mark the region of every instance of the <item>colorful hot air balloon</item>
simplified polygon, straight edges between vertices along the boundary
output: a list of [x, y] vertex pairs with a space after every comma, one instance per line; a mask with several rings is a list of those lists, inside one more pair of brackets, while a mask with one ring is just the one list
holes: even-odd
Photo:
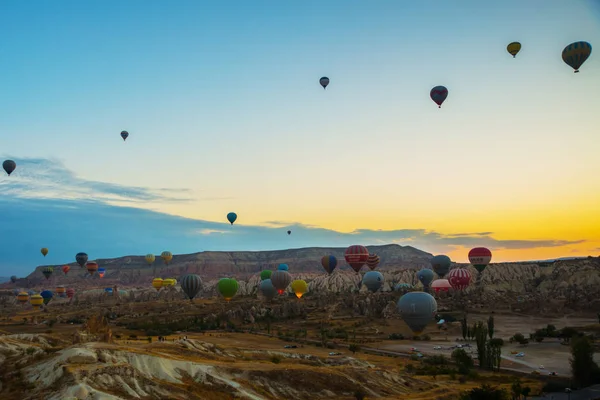
[[67, 288], [66, 293], [67, 297], [70, 299], [72, 299], [74, 297], [75, 291], [73, 288]]
[[324, 91], [329, 84], [330, 80], [328, 77], [327, 77], [321, 77], [319, 81], [320, 85], [324, 88]]
[[145, 256], [145, 260], [148, 265], [151, 265], [155, 260], [155, 255], [153, 254], [148, 254]]
[[122, 131], [120, 135], [121, 135], [121, 136], [124, 141], [128, 138], [129, 134], [127, 131]]
[[49, 279], [53, 272], [53, 268], [51, 267], [46, 267], [42, 269], [42, 271], [43, 275], [47, 278], [45, 279]]
[[478, 247], [470, 250], [468, 256], [470, 262], [476, 269], [480, 273], [482, 273], [490, 262], [492, 257], [492, 254], [490, 250], [484, 247]]
[[70, 270], [70, 266], [68, 265], [64, 265], [61, 269], [64, 274], [67, 275]]
[[105, 269], [103, 268], [98, 268], [98, 270], [97, 271], [100, 278], [103, 278], [105, 274]]
[[41, 250], [40, 250], [44, 257], [48, 254], [48, 248], [41, 248]]
[[332, 255], [328, 255], [330, 256], [323, 256], [321, 260], [321, 263], [326, 272], [330, 275], [332, 274], [336, 267], [338, 262], [337, 261], [336, 257]]
[[24, 304], [28, 302], [29, 300], [29, 295], [27, 292], [21, 291], [17, 296], [17, 300], [20, 304]]
[[2, 165], [3, 165], [3, 168], [8, 175], [10, 176], [12, 172], [16, 169], [16, 165], [15, 161], [11, 160], [5, 160]]
[[78, 265], [83, 268], [86, 264], [88, 260], [88, 256], [86, 253], [80, 252], [81, 253], [77, 253], [75, 258]]
[[465, 268], [453, 268], [448, 274], [448, 281], [451, 286], [454, 290], [458, 290], [461, 291], [465, 289], [469, 286], [472, 276], [470, 271]]
[[366, 263], [368, 267], [372, 270], [373, 270], [379, 265], [380, 261], [380, 259], [378, 255], [374, 254], [369, 254], [368, 258]]
[[33, 307], [37, 309], [38, 308], [44, 303], [44, 299], [41, 295], [37, 294], [33, 294], [35, 295], [30, 296], [30, 303]]
[[43, 299], [43, 304], [46, 305], [51, 301], [53, 297], [53, 293], [49, 290], [45, 290], [40, 293], [40, 294]]
[[232, 226], [234, 223], [237, 219], [237, 214], [233, 212], [231, 212], [227, 214], [227, 219], [230, 223]]
[[573, 68], [575, 73], [579, 73], [579, 69], [582, 65], [590, 56], [592, 51], [592, 47], [590, 43], [582, 41], [572, 43], [565, 47], [562, 53], [562, 58], [565, 63]]
[[238, 282], [232, 278], [223, 278], [219, 280], [217, 286], [217, 290], [223, 297], [226, 301], [230, 301], [234, 297], [238, 290], [239, 286]]
[[287, 233], [289, 235], [291, 235], [291, 230], [288, 230]]
[[158, 277], [153, 279], [152, 284], [153, 288], [155, 288], [159, 292], [163, 285], [163, 279]]
[[12, 283], [16, 283], [17, 279], [17, 276], [14, 275], [10, 277], [10, 279]]
[[171, 261], [173, 257], [171, 252], [167, 251], [163, 251], [161, 254], [161, 258], [162, 258], [166, 266], [167, 265], [168, 265], [170, 261]]
[[359, 245], [353, 245], [349, 246], [345, 252], [345, 259], [347, 263], [351, 266], [354, 271], [358, 274], [363, 265], [367, 262], [369, 255], [369, 251], [365, 246]]
[[429, 292], [430, 285], [434, 278], [434, 274], [432, 270], [430, 269], [424, 268], [420, 270], [416, 274], [418, 279], [424, 287], [424, 292]]
[[56, 293], [59, 297], [63, 298], [66, 297], [66, 288], [63, 286], [58, 286], [56, 289]]
[[430, 262], [433, 269], [438, 275], [441, 279], [449, 272], [451, 264], [451, 260], [448, 256], [444, 255], [437, 255], [432, 258]]
[[431, 284], [431, 288], [436, 292], [434, 293], [444, 292], [448, 292], [452, 287], [449, 282], [448, 279], [437, 279]]
[[437, 311], [437, 302], [430, 294], [422, 292], [411, 292], [404, 295], [398, 300], [397, 307], [401, 316], [404, 321], [414, 333], [418, 335], [422, 333], [428, 323], [432, 321]]
[[91, 261], [86, 263], [86, 268], [90, 275], [93, 275], [98, 269], [98, 264], [95, 262]]
[[202, 281], [199, 275], [193, 274], [187, 274], [181, 278], [181, 287], [183, 291], [191, 301], [199, 292], [202, 288]]
[[433, 88], [432, 88], [430, 92], [430, 96], [433, 101], [438, 105], [438, 108], [441, 108], [442, 103], [445, 101], [448, 95], [448, 91], [446, 87], [442, 86], [437, 86]]
[[368, 271], [363, 277], [362, 284], [366, 286], [369, 291], [374, 292], [378, 291], [382, 287], [384, 283], [384, 276], [380, 272], [376, 271]]
[[271, 270], [264, 270], [260, 272], [260, 277], [261, 281], [263, 281], [269, 279], [270, 279], [272, 272]]
[[286, 271], [290, 270], [289, 269], [289, 266], [286, 264], [282, 264], [284, 263], [280, 264], [279, 263], [277, 270]]
[[282, 270], [278, 270], [273, 272], [270, 279], [273, 285], [277, 290], [280, 295], [283, 294], [291, 282], [292, 278], [289, 272]]
[[272, 279], [266, 279], [261, 282], [259, 286], [259, 290], [264, 297], [268, 300], [272, 300], [275, 296], [277, 294], [277, 290], [274, 286], [271, 280]]
[[294, 292], [297, 298], [301, 298], [307, 291], [308, 293], [308, 284], [303, 280], [294, 280], [291, 284], [291, 288], [293, 292]]
[[517, 55], [521, 48], [521, 43], [517, 42], [512, 42], [507, 45], [507, 52], [513, 56], [513, 59]]

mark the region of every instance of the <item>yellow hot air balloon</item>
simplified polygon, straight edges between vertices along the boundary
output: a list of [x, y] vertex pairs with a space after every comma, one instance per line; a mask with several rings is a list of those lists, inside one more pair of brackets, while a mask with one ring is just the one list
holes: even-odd
[[153, 254], [148, 254], [144, 257], [149, 266], [150, 265], [155, 262], [155, 255]]
[[308, 287], [307, 283], [303, 280], [294, 280], [291, 284], [291, 288], [297, 297], [297, 298], [301, 298], [307, 291], [308, 293]]
[[44, 300], [42, 296], [38, 294], [34, 294], [36, 295], [32, 295], [30, 299], [30, 304], [35, 308], [39, 308], [44, 302]]
[[26, 292], [19, 292], [17, 296], [17, 301], [22, 304], [24, 304], [28, 302], [29, 300], [29, 294]]
[[521, 44], [518, 42], [511, 42], [507, 47], [507, 51], [514, 57], [512, 58], [516, 57], [517, 53], [519, 52], [521, 48]]
[[161, 258], [162, 258], [166, 266], [167, 265], [168, 265], [170, 261], [171, 261], [173, 257], [171, 252], [167, 251], [163, 251], [161, 254]]
[[163, 279], [161, 278], [154, 278], [152, 282], [152, 286], [159, 292], [163, 285]]
[[162, 286], [167, 288], [170, 287], [175, 286], [176, 281], [174, 280], [176, 279], [168, 278], [163, 280]]
[[41, 248], [41, 253], [42, 253], [44, 257], [48, 254], [48, 248]]

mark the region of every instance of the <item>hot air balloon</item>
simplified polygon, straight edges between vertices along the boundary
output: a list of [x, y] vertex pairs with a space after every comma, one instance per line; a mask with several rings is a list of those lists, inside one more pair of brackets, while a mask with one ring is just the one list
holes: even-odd
[[562, 53], [562, 58], [565, 63], [573, 68], [575, 73], [579, 73], [579, 69], [582, 65], [590, 56], [592, 51], [592, 47], [590, 43], [582, 41], [572, 43], [565, 47]]
[[15, 161], [11, 160], [5, 160], [2, 165], [3, 165], [3, 168], [8, 175], [10, 176], [12, 172], [16, 169], [16, 165]]
[[394, 291], [399, 292], [404, 292], [412, 290], [414, 288], [413, 285], [412, 285], [408, 283], [397, 283], [394, 287]]
[[161, 254], [161, 258], [162, 258], [166, 266], [167, 265], [168, 265], [170, 261], [171, 261], [173, 257], [171, 252], [167, 251], [163, 251]]
[[56, 289], [56, 293], [59, 297], [63, 298], [66, 297], [66, 288], [63, 286], [58, 286]]
[[104, 291], [106, 293], [110, 295], [114, 294], [113, 293], [113, 288], [107, 287], [109, 288], [105, 288]]
[[451, 264], [451, 260], [448, 256], [444, 255], [437, 255], [432, 258], [430, 262], [433, 269], [438, 275], [441, 279], [447, 274], [450, 269]]
[[174, 286], [174, 279], [168, 278], [164, 279], [163, 280], [162, 287], [164, 288], [168, 288], [172, 286]]
[[231, 278], [223, 278], [218, 281], [217, 290], [223, 297], [226, 301], [230, 301], [234, 297], [238, 290], [239, 284], [235, 279]]
[[155, 260], [155, 255], [153, 254], [148, 254], [145, 256], [145, 260], [148, 265], [151, 265]]
[[90, 261], [92, 262], [87, 262], [86, 265], [87, 270], [92, 276], [98, 269], [98, 265], [96, 262]]
[[383, 285], [384, 281], [384, 276], [380, 272], [376, 271], [368, 271], [363, 277], [362, 284], [366, 286], [369, 291], [374, 292], [378, 291]]
[[86, 264], [88, 260], [88, 256], [86, 253], [80, 252], [81, 253], [77, 253], [75, 258], [78, 265], [83, 268]]
[[380, 261], [380, 259], [378, 255], [374, 254], [370, 254], [368, 257], [366, 264], [372, 270], [373, 270], [379, 265]]
[[329, 85], [330, 79], [327, 77], [321, 77], [319, 81], [320, 84], [325, 90], [328, 85]]
[[422, 292], [411, 292], [404, 295], [398, 300], [397, 307], [401, 316], [404, 321], [414, 333], [418, 335], [422, 333], [428, 323], [432, 321], [437, 311], [437, 302], [430, 294]]
[[434, 293], [444, 292], [448, 292], [452, 287], [449, 282], [448, 279], [437, 279], [431, 284], [431, 288], [436, 292]]
[[513, 59], [517, 55], [521, 48], [521, 43], [517, 42], [512, 42], [507, 45], [507, 52], [513, 56]]
[[163, 279], [161, 278], [154, 278], [152, 282], [152, 286], [159, 292], [163, 285]]
[[103, 278], [105, 274], [105, 268], [98, 268], [98, 270], [97, 271], [100, 278]]
[[337, 265], [337, 260], [335, 256], [331, 255], [327, 256], [323, 256], [321, 260], [321, 263], [326, 272], [331, 275], [335, 269]]
[[442, 103], [445, 101], [448, 95], [448, 91], [446, 87], [442, 86], [437, 86], [433, 88], [432, 88], [430, 92], [430, 96], [433, 101], [438, 105], [438, 108], [441, 108]]
[[75, 291], [73, 288], [67, 288], [66, 293], [67, 297], [70, 299], [72, 299], [74, 297]]
[[64, 265], [61, 269], [64, 274], [67, 275], [70, 270], [70, 266], [68, 265]]
[[193, 274], [186, 274], [181, 280], [181, 287], [183, 291], [191, 301], [199, 292], [202, 288], [202, 281], [199, 275]]
[[17, 295], [17, 300], [20, 304], [24, 304], [28, 302], [29, 300], [29, 294], [23, 291]]
[[290, 270], [289, 269], [289, 266], [286, 264], [282, 264], [284, 263], [280, 264], [279, 263], [277, 270], [286, 271]]
[[274, 286], [271, 280], [272, 279], [266, 279], [261, 282], [259, 286], [259, 290], [264, 297], [269, 300], [272, 300], [275, 296], [277, 294], [277, 290]]
[[43, 275], [47, 278], [45, 279], [49, 279], [53, 272], [53, 268], [51, 267], [46, 267], [42, 269], [42, 271]]
[[10, 277], [10, 279], [12, 283], [16, 283], [17, 279], [18, 278], [14, 275]]
[[424, 287], [424, 291], [428, 293], [432, 280], [433, 282], [434, 276], [434, 272], [430, 269], [424, 268], [420, 270], [416, 274], [418, 279]]
[[43, 304], [46, 305], [51, 301], [53, 297], [53, 293], [49, 290], [45, 290], [40, 293], [40, 294], [43, 299]]
[[122, 131], [121, 134], [120, 134], [124, 141], [128, 138], [129, 134], [127, 131]]
[[490, 250], [484, 247], [478, 247], [470, 250], [468, 256], [470, 262], [476, 269], [480, 273], [482, 273], [490, 262], [492, 257], [492, 254]]
[[41, 295], [37, 294], [33, 294], [35, 295], [30, 296], [30, 303], [33, 307], [37, 309], [38, 308], [44, 303], [44, 299]]
[[303, 280], [294, 280], [291, 284], [291, 288], [292, 290], [295, 294], [297, 298], [301, 298], [307, 291], [308, 293], [308, 287], [307, 283]]
[[351, 266], [354, 271], [358, 274], [363, 265], [365, 264], [368, 259], [369, 255], [369, 251], [365, 246], [359, 245], [352, 245], [347, 248], [345, 252], [345, 259], [347, 263]]
[[237, 214], [233, 212], [231, 212], [227, 214], [227, 219], [230, 223], [232, 226], [234, 223], [237, 219]]
[[288, 230], [287, 233], [289, 235], [291, 235], [291, 230]]
[[271, 270], [264, 270], [260, 272], [260, 277], [261, 281], [263, 281], [269, 279], [270, 279], [272, 272]]
[[273, 285], [277, 290], [280, 295], [284, 293], [284, 292], [292, 281], [292, 278], [288, 271], [282, 270], [278, 270], [273, 272], [270, 279]]
[[470, 271], [465, 268], [453, 268], [448, 274], [448, 281], [451, 286], [454, 290], [458, 290], [461, 291], [465, 289], [469, 286], [472, 276]]
[[41, 248], [41, 250], [40, 250], [44, 257], [48, 254], [48, 248]]

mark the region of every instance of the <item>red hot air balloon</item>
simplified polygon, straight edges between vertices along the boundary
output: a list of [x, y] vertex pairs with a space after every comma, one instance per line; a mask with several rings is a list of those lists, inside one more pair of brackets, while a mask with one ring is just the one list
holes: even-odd
[[95, 262], [87, 262], [86, 265], [87, 270], [92, 276], [98, 269], [98, 264]]
[[448, 292], [451, 287], [452, 287], [447, 279], [437, 279], [431, 284], [431, 288], [436, 292], [434, 293], [444, 292]]
[[360, 269], [364, 266], [367, 261], [369, 257], [369, 253], [368, 249], [364, 246], [360, 245], [351, 245], [345, 252], [345, 260], [352, 268], [356, 273], [359, 273]]
[[66, 296], [70, 299], [72, 299], [74, 297], [75, 291], [73, 288], [70, 288], [66, 289]]
[[379, 265], [380, 261], [380, 259], [378, 255], [374, 254], [370, 254], [368, 258], [366, 263], [368, 267], [372, 270], [373, 270]]
[[70, 266], [68, 265], [64, 265], [62, 268], [62, 271], [66, 276], [70, 270]]
[[492, 254], [490, 250], [484, 247], [478, 247], [470, 250], [468, 256], [470, 263], [476, 268], [478, 272], [482, 272], [490, 262], [492, 257]]
[[454, 290], [461, 290], [461, 291], [465, 289], [469, 286], [472, 276], [469, 270], [465, 268], [455, 268], [450, 271], [447, 276], [448, 277], [448, 281], [451, 286]]

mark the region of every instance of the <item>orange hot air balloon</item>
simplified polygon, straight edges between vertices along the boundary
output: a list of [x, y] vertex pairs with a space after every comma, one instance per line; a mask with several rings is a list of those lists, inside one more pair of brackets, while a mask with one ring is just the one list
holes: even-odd
[[65, 264], [62, 268], [62, 271], [66, 276], [70, 270], [70, 266], [66, 265]]
[[87, 262], [86, 265], [87, 270], [92, 276], [98, 269], [98, 264], [95, 262]]
[[56, 288], [56, 294], [60, 297], [66, 297], [66, 288], [64, 286], [60, 286]]

